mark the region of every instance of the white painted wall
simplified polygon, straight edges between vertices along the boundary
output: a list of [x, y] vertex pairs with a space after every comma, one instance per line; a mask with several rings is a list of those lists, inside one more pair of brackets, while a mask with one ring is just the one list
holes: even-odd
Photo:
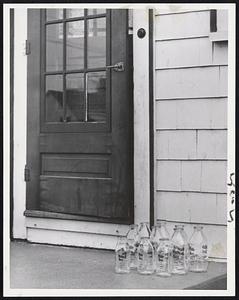
[[[205, 223], [205, 232], [209, 240], [209, 253], [211, 257], [226, 258], [227, 248], [226, 238], [227, 226], [227, 110], [228, 81], [227, 77], [228, 69], [228, 47], [227, 42], [213, 42], [209, 39], [210, 33], [210, 11], [206, 9], [194, 10], [177, 8], [177, 10], [155, 10], [155, 39], [154, 43], [155, 53], [155, 170], [155, 219], [159, 218], [168, 220], [170, 225], [179, 222], [187, 223], [186, 230], [190, 237], [193, 223]], [[223, 20], [218, 27], [221, 31], [227, 24]], [[225, 13], [219, 13], [221, 19]]]

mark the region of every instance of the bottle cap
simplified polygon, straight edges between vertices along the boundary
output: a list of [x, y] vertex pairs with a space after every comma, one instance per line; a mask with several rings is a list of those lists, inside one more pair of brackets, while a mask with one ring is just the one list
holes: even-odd
[[193, 226], [194, 229], [198, 229], [199, 230], [203, 229], [203, 226], [199, 224], [197, 224]]

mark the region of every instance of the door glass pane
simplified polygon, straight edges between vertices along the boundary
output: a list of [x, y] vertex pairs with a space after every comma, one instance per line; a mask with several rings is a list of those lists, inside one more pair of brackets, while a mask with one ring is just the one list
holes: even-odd
[[63, 9], [46, 9], [46, 19], [47, 21], [51, 21], [61, 19], [63, 18]]
[[88, 74], [88, 121], [93, 122], [106, 122], [106, 73], [104, 72], [93, 72]]
[[67, 36], [66, 39], [66, 66], [68, 70], [76, 69], [80, 69], [84, 68], [84, 21], [76, 21], [74, 22], [67, 22], [66, 27]]
[[88, 15], [91, 15], [104, 14], [106, 13], [106, 9], [88, 9], [87, 12]]
[[66, 18], [84, 17], [82, 16], [84, 16], [84, 9], [66, 9]]
[[52, 24], [46, 25], [46, 71], [58, 71], [62, 70], [63, 66], [63, 24], [61, 23], [59, 24]]
[[97, 19], [92, 19], [88, 20], [88, 32], [87, 36], [88, 42], [88, 60], [87, 58], [88, 64], [88, 68], [104, 67], [106, 64], [106, 18], [95, 18]]
[[66, 100], [67, 118], [69, 122], [75, 122], [84, 121], [85, 119], [85, 108], [84, 101], [85, 103], [84, 96], [84, 74], [80, 73], [78, 74], [68, 74], [66, 77]]
[[59, 122], [63, 116], [63, 79], [62, 75], [47, 75], [45, 81], [45, 93], [46, 113], [46, 122]]

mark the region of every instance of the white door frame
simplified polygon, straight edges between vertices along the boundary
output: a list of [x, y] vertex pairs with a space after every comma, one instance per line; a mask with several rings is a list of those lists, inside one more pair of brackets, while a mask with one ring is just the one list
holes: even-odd
[[[14, 166], [13, 197], [14, 201], [13, 222], [13, 237], [36, 242], [104, 248], [114, 249], [117, 235], [124, 235], [128, 229], [127, 225], [110, 224], [69, 220], [46, 219], [42, 218], [26, 217], [23, 214], [26, 207], [26, 185], [24, 179], [24, 169], [26, 162], [26, 138], [27, 126], [26, 122], [27, 100], [27, 57], [25, 53], [24, 45], [27, 38], [27, 8], [19, 7], [14, 9], [14, 111], [14, 134], [13, 138], [14, 142]], [[149, 126], [149, 43], [148, 30], [149, 26], [148, 9], [135, 9], [133, 12], [133, 46], [135, 50], [133, 51], [134, 71], [134, 215], [135, 223], [145, 221], [150, 222], [150, 182], [149, 137], [150, 133]], [[146, 36], [141, 40], [137, 35], [137, 30], [142, 27], [146, 29]]]
[[[149, 13], [148, 9], [135, 9], [133, 12], [133, 55], [134, 77], [134, 180], [135, 220], [135, 224], [143, 221], [150, 222], [150, 158], [149, 139], [150, 135], [149, 120], [149, 55]], [[136, 35], [139, 28], [144, 28], [146, 32], [145, 37], [140, 38]]]

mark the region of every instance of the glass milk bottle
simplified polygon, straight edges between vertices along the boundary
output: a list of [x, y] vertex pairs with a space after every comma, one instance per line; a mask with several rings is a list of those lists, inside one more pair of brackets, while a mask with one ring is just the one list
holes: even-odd
[[152, 229], [150, 236], [150, 240], [156, 252], [157, 246], [158, 248], [159, 240], [162, 239], [169, 239], [170, 237], [168, 231], [166, 227], [166, 221], [164, 220], [157, 220], [156, 222], [156, 226], [153, 226]]
[[157, 225], [159, 233], [159, 239], [158, 246], [156, 250], [155, 258], [156, 268], [156, 275], [160, 276], [167, 277], [171, 276], [172, 268], [172, 244], [170, 240], [169, 234], [166, 227], [166, 221], [157, 221]]
[[136, 253], [139, 242], [138, 230], [138, 226], [137, 224], [133, 224], [129, 226], [131, 227], [130, 228], [127, 234], [127, 241], [129, 245], [130, 255], [130, 268], [132, 269], [136, 269], [137, 267], [137, 258]]
[[156, 226], [152, 226], [151, 232], [150, 235], [150, 241], [154, 249], [154, 270], [156, 266], [156, 260], [155, 262], [156, 256], [156, 251], [159, 244], [159, 240], [160, 236], [159, 233], [159, 229], [157, 225]]
[[207, 240], [203, 232], [203, 226], [199, 225], [195, 225], [194, 227], [194, 231], [189, 241], [189, 270], [193, 272], [206, 272], [208, 267], [208, 249]]
[[130, 271], [130, 256], [129, 245], [128, 245], [126, 237], [118, 237], [118, 240], [115, 251], [115, 272], [118, 273], [129, 273]]
[[172, 272], [172, 244], [170, 240], [165, 239], [161, 239], [160, 241], [155, 255], [156, 257], [155, 262], [156, 260], [156, 275], [164, 277], [168, 277], [171, 276]]
[[185, 226], [184, 225], [180, 225], [183, 227], [182, 233], [186, 242], [185, 251], [185, 261], [186, 265], [185, 263], [186, 271], [190, 270], [189, 269], [189, 247], [188, 240], [188, 236], [185, 230]]
[[138, 273], [143, 274], [152, 274], [154, 271], [154, 249], [150, 241], [150, 234], [149, 223], [147, 222], [142, 222], [144, 223], [140, 223], [139, 230], [139, 245], [137, 251], [137, 258], [138, 262], [137, 269]]
[[188, 247], [184, 232], [183, 231], [184, 229], [182, 225], [175, 225], [174, 230], [174, 232], [172, 238], [172, 273], [175, 274], [186, 274], [188, 270], [187, 265], [187, 257]]
[[151, 232], [150, 235], [150, 241], [155, 250], [156, 250], [156, 249], [158, 245], [159, 238], [158, 235], [159, 235], [157, 226], [152, 226]]

